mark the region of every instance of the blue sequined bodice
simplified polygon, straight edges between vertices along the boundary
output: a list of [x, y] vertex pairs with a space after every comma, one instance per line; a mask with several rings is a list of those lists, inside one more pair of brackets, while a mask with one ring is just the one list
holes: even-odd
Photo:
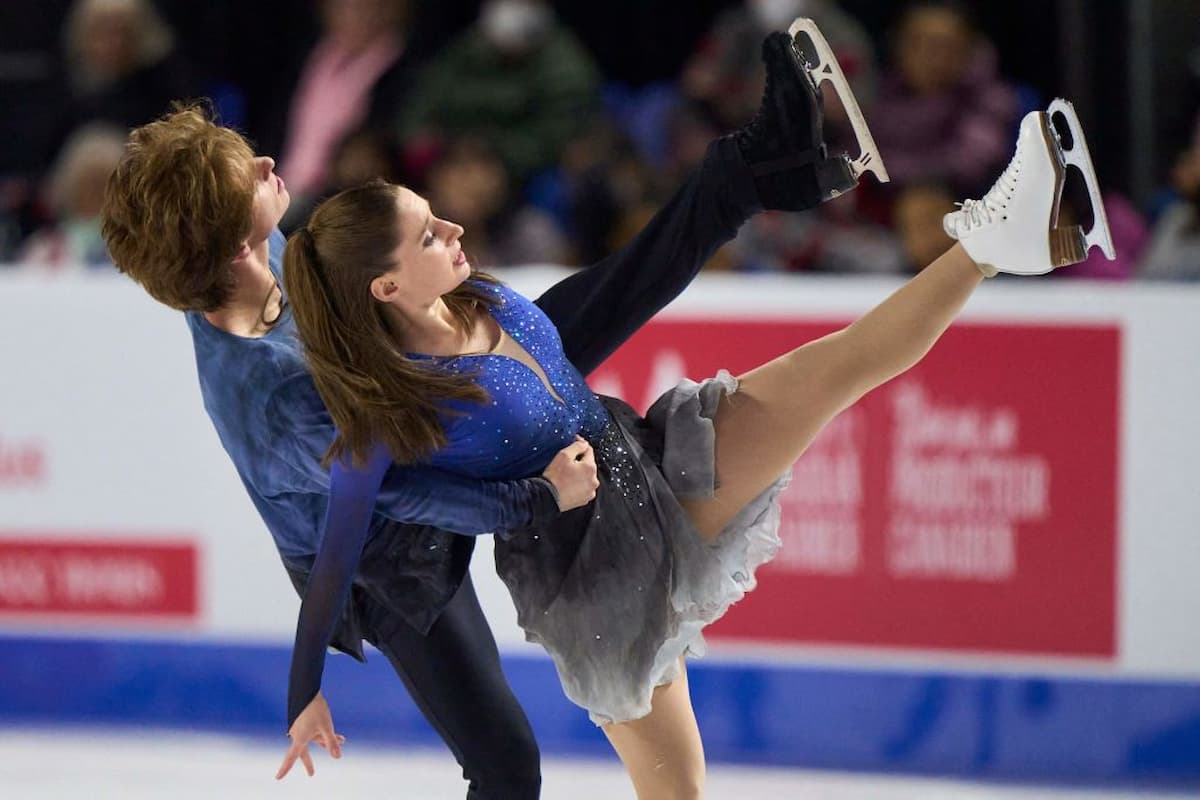
[[582, 377], [565, 356], [560, 338], [553, 324], [535, 304], [503, 285], [479, 284], [495, 295], [498, 302], [490, 311], [500, 327], [538, 363], [559, 398], [554, 397], [531, 367], [509, 356], [498, 354], [468, 355], [434, 359], [441, 369], [471, 375], [490, 397], [486, 404], [450, 401], [446, 408], [452, 412], [441, 416], [448, 443], [432, 455], [433, 466], [480, 479], [505, 479], [540, 474], [559, 451], [570, 444], [578, 434], [595, 443], [609, 422], [608, 414]]

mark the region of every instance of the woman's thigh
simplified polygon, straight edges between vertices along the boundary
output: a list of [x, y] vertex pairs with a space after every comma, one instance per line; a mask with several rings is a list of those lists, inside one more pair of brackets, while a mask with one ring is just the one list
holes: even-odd
[[854, 379], [842, 331], [811, 342], [738, 377], [738, 391], [723, 398], [714, 417], [715, 439], [714, 457], [719, 486], [712, 497], [683, 500], [682, 505], [701, 534], [709, 539], [715, 538], [739, 510], [769, 487], [798, 459], [829, 421], [861, 396], [861, 384]]

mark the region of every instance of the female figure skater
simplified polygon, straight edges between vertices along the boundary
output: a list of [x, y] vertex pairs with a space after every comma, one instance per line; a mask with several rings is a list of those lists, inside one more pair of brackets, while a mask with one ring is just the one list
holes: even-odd
[[[594, 395], [564, 352], [553, 323], [528, 300], [473, 269], [458, 243], [463, 228], [435, 216], [424, 199], [403, 187], [377, 183], [343, 192], [317, 208], [308, 226], [292, 236], [285, 253], [285, 280], [315, 382], [340, 431], [332, 447], [331, 500], [325, 537], [301, 611], [289, 698], [294, 746], [318, 736], [335, 739], [327, 707], [318, 693], [325, 638], [340, 608], [360, 549], [376, 486], [391, 463], [423, 463], [484, 480], [536, 474], [554, 453], [582, 435], [594, 448], [600, 486], [595, 501], [536, 530], [512, 530], [497, 545], [497, 568], [512, 594], [526, 636], [550, 651], [566, 693], [602, 727], [627, 768], [640, 797], [698, 797], [705, 773], [702, 746], [688, 695], [681, 657], [701, 644], [700, 632], [754, 585], [754, 571], [776, 551], [781, 478], [831, 417], [919, 361], [945, 330], [982, 279], [995, 273], [1038, 274], [1081, 260], [1092, 243], [1111, 253], [1106, 222], [1098, 211], [1093, 231], [1055, 227], [1066, 165], [1077, 164], [1093, 189], [1096, 177], [1070, 104], [1057, 100], [1048, 112], [1033, 112], [1023, 120], [1014, 158], [987, 196], [946, 217], [946, 229], [959, 243], [850, 327], [797, 348], [735, 379], [725, 373], [699, 384], [685, 381], [659, 399], [643, 420], [621, 401]], [[1074, 147], [1064, 153], [1050, 116], [1070, 124]]]

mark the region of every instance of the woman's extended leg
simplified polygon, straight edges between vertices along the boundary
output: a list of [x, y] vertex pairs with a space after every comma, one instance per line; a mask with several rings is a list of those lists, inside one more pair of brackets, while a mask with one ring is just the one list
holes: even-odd
[[982, 201], [969, 201], [947, 219], [947, 228], [960, 242], [850, 327], [807, 344], [742, 376], [738, 392], [723, 399], [714, 419], [716, 472], [721, 483], [714, 497], [685, 502], [685, 508], [704, 537], [714, 538], [744, 505], [764, 490], [803, 453], [827, 421], [867, 392], [910, 368], [923, 357], [953, 320], [986, 273], [1038, 274], [1085, 259], [1088, 246], [1096, 243], [1112, 258], [1110, 239], [1102, 211], [1096, 211], [1096, 224], [1087, 236], [1078, 226], [1057, 228], [1057, 211], [1067, 165], [1078, 166], [1098, 197], [1093, 167], [1074, 111], [1065, 101], [1055, 101], [1050, 110], [1070, 123], [1072, 148], [1065, 153], [1048, 113], [1031, 112], [1022, 122], [1016, 153], [1010, 165]]
[[[684, 504], [704, 536], [715, 536], [734, 514], [790, 466], [831, 418], [871, 389], [915, 364], [943, 332], [984, 276], [961, 247], [956, 246], [851, 327], [810, 343], [741, 377], [739, 391], [723, 400], [715, 419], [717, 471], [722, 483], [714, 498]], [[605, 726], [604, 730], [628, 770], [640, 798], [698, 798], [703, 795], [704, 756], [685, 677], [655, 690], [651, 715], [638, 720]]]
[[703, 536], [714, 538], [743, 506], [759, 494], [795, 462], [822, 429], [833, 417], [872, 389], [907, 370], [920, 360], [948, 327], [984, 276], [960, 244], [956, 245], [867, 314], [843, 330], [808, 343], [739, 377], [739, 391], [723, 399], [714, 420], [716, 433], [715, 456], [720, 485], [713, 497], [682, 503]]
[[675, 682], [656, 688], [653, 694], [651, 714], [633, 721], [606, 725], [603, 730], [624, 764], [640, 800], [695, 800], [704, 796], [705, 762], [702, 742], [691, 704], [686, 671]]

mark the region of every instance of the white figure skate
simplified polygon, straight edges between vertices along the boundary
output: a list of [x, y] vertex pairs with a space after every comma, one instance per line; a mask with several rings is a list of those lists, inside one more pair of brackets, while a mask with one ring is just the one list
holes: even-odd
[[[1059, 208], [1068, 164], [1048, 112], [1029, 112], [1021, 123], [1015, 155], [1009, 165], [982, 200], [967, 200], [960, 210], [946, 215], [943, 223], [947, 234], [961, 243], [971, 257], [989, 277], [997, 272], [1026, 275], [1044, 274], [1056, 268], [1080, 262], [1086, 258], [1089, 242], [1080, 225], [1058, 227]], [[1073, 111], [1068, 105], [1065, 109], [1053, 107], [1075, 121], [1072, 163], [1080, 168], [1091, 187], [1095, 181], [1095, 173]], [[1111, 241], [1101, 206], [1093, 230], [1096, 242]]]
[[[788, 31], [795, 41], [801, 33], [807, 38], [816, 57], [817, 64], [808, 64], [808, 74], [816, 87], [823, 81], [831, 82], [842, 103], [853, 129], [860, 151], [859, 157], [850, 160], [850, 165], [856, 179], [866, 172], [873, 172], [881, 183], [889, 182], [890, 178], [859, 105], [831, 48], [813, 20], [808, 18], [798, 18], [793, 22]], [[800, 51], [805, 54], [809, 50], [801, 44]]]

